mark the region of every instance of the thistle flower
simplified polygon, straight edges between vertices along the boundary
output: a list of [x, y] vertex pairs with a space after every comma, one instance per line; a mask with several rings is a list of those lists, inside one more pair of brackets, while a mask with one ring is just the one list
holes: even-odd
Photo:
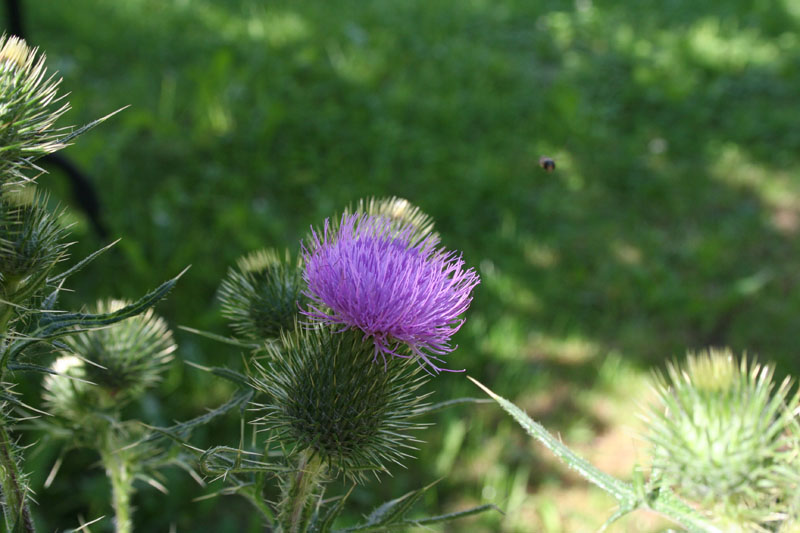
[[282, 258], [275, 250], [264, 249], [243, 257], [238, 261], [236, 269], [230, 269], [219, 290], [223, 315], [231, 321], [232, 328], [241, 336], [256, 340], [260, 340], [277, 337], [282, 329], [292, 329], [300, 305], [305, 302], [302, 279], [297, 262], [292, 260], [288, 250]]
[[256, 361], [256, 374], [252, 386], [265, 394], [267, 401], [258, 407], [267, 413], [256, 422], [268, 430], [287, 448], [300, 452], [309, 450], [329, 466], [337, 468], [353, 480], [360, 480], [365, 470], [384, 470], [387, 462], [400, 463], [415, 440], [409, 432], [423, 427], [411, 419], [424, 399], [415, 392], [427, 379], [417, 366], [397, 359], [386, 366], [364, 363], [374, 349], [359, 331], [335, 332], [324, 326], [303, 327], [297, 324], [293, 330], [282, 332], [278, 343], [265, 344], [265, 358]]
[[[116, 407], [138, 396], [159, 380], [176, 347], [171, 333], [164, 320], [149, 309], [143, 313], [105, 328], [90, 330], [66, 337], [64, 342], [70, 350], [64, 355], [74, 355], [84, 361], [82, 377], [98, 386], [87, 389], [96, 399], [98, 407]], [[104, 313], [116, 311], [126, 306], [129, 302], [118, 300], [98, 301], [95, 312]]]
[[[305, 293], [310, 300], [308, 308], [302, 311], [311, 321], [357, 329], [373, 340], [374, 356], [417, 357], [421, 363], [436, 372], [445, 370], [435, 363], [454, 349], [449, 343], [451, 337], [463, 323], [461, 316], [470, 305], [472, 289], [479, 283], [479, 278], [473, 269], [465, 270], [461, 257], [438, 247], [438, 237], [431, 234], [416, 242], [414, 226], [408, 225], [397, 227], [389, 217], [354, 214], [343, 216], [335, 230], [326, 219], [322, 235], [313, 230], [309, 246], [303, 246], [304, 279], [308, 287]], [[408, 353], [400, 353], [403, 346], [407, 347]]]
[[776, 389], [772, 381], [774, 368], [748, 362], [745, 356], [738, 363], [729, 350], [710, 350], [696, 355], [690, 353], [684, 365], [671, 364], [667, 368], [667, 375], [655, 375], [655, 387], [659, 400], [645, 416], [648, 427], [647, 439], [653, 444], [653, 477], [687, 498], [705, 506], [726, 525], [726, 530], [739, 529], [761, 531], [767, 524], [779, 522], [792, 513], [789, 506], [797, 503], [795, 496], [800, 488], [800, 427], [795, 417], [800, 401], [799, 395], [789, 396], [791, 385], [787, 377]]
[[45, 58], [16, 37], [4, 37], [0, 38], [0, 144], [3, 148], [0, 158], [0, 187], [29, 180], [22, 172], [26, 169], [36, 169], [32, 162], [37, 158], [63, 148], [64, 144], [60, 140], [65, 131], [54, 128], [55, 121], [69, 109], [68, 104], [59, 102], [63, 99], [56, 94], [60, 81], [46, 75], [44, 64]]

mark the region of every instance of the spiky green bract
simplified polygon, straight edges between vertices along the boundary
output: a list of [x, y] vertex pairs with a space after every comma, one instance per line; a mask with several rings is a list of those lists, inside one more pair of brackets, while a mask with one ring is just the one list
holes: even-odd
[[685, 364], [668, 364], [666, 374], [655, 374], [655, 388], [659, 402], [651, 407], [646, 416], [648, 431], [646, 436], [653, 446], [653, 478], [689, 499], [699, 503], [731, 531], [762, 531], [783, 520], [800, 487], [800, 430], [795, 415], [800, 404], [798, 394], [790, 396], [791, 383], [788, 378], [776, 387], [772, 380], [774, 368], [747, 361], [744, 355], [739, 362], [729, 350], [710, 350], [688, 355]]
[[337, 332], [324, 326], [308, 327], [296, 326], [292, 331], [282, 334], [278, 343], [266, 345], [264, 355], [256, 361], [253, 386], [267, 396], [265, 402], [258, 407], [265, 413], [257, 422], [288, 448], [303, 452], [310, 451], [321, 458], [324, 463], [354, 480], [361, 480], [365, 471], [384, 471], [388, 462], [401, 464], [416, 441], [410, 433], [424, 426], [411, 419], [420, 407], [424, 397], [416, 393], [428, 377], [414, 362], [405, 359], [375, 360], [373, 343], [365, 341], [360, 331]]
[[242, 257], [237, 263], [237, 267], [230, 269], [219, 290], [223, 314], [230, 322], [237, 335], [255, 340], [260, 340], [277, 337], [282, 329], [292, 329], [301, 304], [305, 303], [306, 298], [303, 294], [304, 286], [298, 260], [293, 260], [288, 250], [281, 256], [276, 250], [264, 249]]
[[47, 199], [46, 195], [39, 194], [32, 186], [21, 189], [17, 188], [0, 196], [0, 295], [6, 300], [21, 304], [16, 298], [15, 294], [31, 292], [26, 290], [26, 284], [31, 283], [44, 284], [44, 275], [60, 260], [65, 257], [68, 244], [63, 241], [68, 233], [58, 220], [58, 213], [51, 213], [46, 207]]
[[44, 54], [39, 55], [18, 38], [2, 36], [0, 40], [0, 193], [4, 186], [30, 180], [23, 172], [36, 168], [32, 162], [40, 157], [65, 147], [61, 140], [65, 133], [65, 129], [55, 129], [53, 124], [70, 108], [57, 93], [60, 80], [46, 74]]
[[[64, 342], [69, 348], [69, 353], [83, 359], [83, 377], [98, 386], [88, 388], [86, 392], [94, 399], [94, 405], [99, 408], [118, 406], [138, 396], [159, 380], [176, 347], [171, 333], [165, 321], [149, 309], [143, 313], [107, 327], [85, 331], [65, 338]], [[98, 301], [94, 312], [101, 313], [113, 312], [126, 306], [129, 302], [118, 300]], [[51, 388], [50, 392], [54, 394], [59, 390]]]

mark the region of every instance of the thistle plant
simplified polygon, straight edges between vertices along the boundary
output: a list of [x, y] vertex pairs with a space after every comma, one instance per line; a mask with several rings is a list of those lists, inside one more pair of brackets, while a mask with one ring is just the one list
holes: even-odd
[[20, 293], [24, 294], [29, 286], [33, 289], [36, 285], [35, 273], [49, 270], [66, 255], [68, 245], [65, 241], [68, 232], [58, 221], [58, 213], [52, 213], [46, 208], [47, 196], [37, 192], [34, 186], [10, 188], [0, 199], [0, 267], [3, 283], [4, 296], [13, 298]]
[[[251, 349], [243, 375], [227, 369], [208, 369], [239, 384], [246, 393], [231, 400], [232, 406], [248, 400], [257, 417], [250, 421], [255, 430], [252, 449], [218, 446], [199, 454], [199, 472], [226, 483], [225, 494], [237, 493], [247, 498], [261, 514], [270, 531], [285, 533], [330, 532], [348, 496], [322, 499], [329, 481], [339, 478], [360, 485], [410, 460], [424, 426], [419, 417], [441, 406], [429, 404], [419, 389], [440, 369], [437, 357], [455, 349], [448, 342], [461, 324], [479, 277], [457, 255], [440, 248], [429, 217], [403, 199], [361, 200], [355, 212], [346, 211], [335, 225], [326, 220], [322, 232], [312, 228], [309, 244], [301, 246], [301, 260], [267, 251], [244, 257], [228, 274], [219, 291], [223, 312], [237, 334], [249, 342], [226, 341]], [[396, 531], [406, 527], [446, 521], [493, 508], [487, 505], [455, 513], [417, 520], [406, 517], [412, 505], [429, 489], [428, 485], [381, 506], [353, 530]], [[271, 479], [276, 480], [277, 501], [269, 501]], [[174, 437], [183, 426], [162, 430]]]
[[[101, 309], [96, 312], [66, 312], [58, 309], [58, 297], [66, 280], [108, 248], [101, 249], [59, 273], [59, 264], [68, 258], [68, 229], [60, 224], [60, 213], [48, 209], [46, 195], [36, 192], [35, 181], [42, 171], [36, 165], [37, 159], [64, 147], [74, 138], [108, 118], [103, 118], [81, 128], [56, 127], [56, 121], [70, 108], [63, 97], [58, 95], [59, 80], [45, 72], [45, 57], [16, 38], [2, 36], [0, 40], [0, 491], [5, 532], [35, 531], [29, 504], [29, 490], [24, 470], [22, 451], [16, 446], [11, 431], [17, 412], [30, 413], [30, 408], [15, 394], [12, 379], [17, 372], [59, 372], [39, 363], [36, 359], [63, 346], [62, 339], [96, 328], [110, 325], [144, 312], [162, 298], [176, 282], [177, 276], [135, 302], [112, 309]], [[77, 370], [63, 361], [58, 368]]]
[[648, 429], [647, 438], [652, 445], [653, 476], [658, 485], [671, 488], [690, 501], [697, 502], [728, 531], [771, 531], [798, 511], [796, 497], [800, 488], [800, 425], [797, 420], [800, 404], [800, 393], [790, 394], [791, 384], [789, 377], [776, 386], [773, 382], [774, 368], [749, 361], [745, 356], [738, 359], [728, 350], [712, 350], [688, 355], [684, 364], [669, 364], [666, 373], [656, 373], [654, 380], [658, 402], [649, 409], [646, 419]]
[[[121, 409], [127, 404], [140, 396], [159, 381], [176, 347], [166, 323], [150, 309], [141, 314], [105, 328], [85, 331], [66, 339], [62, 354], [51, 367], [54, 373], [46, 376], [44, 383], [44, 403], [49, 412], [55, 415], [55, 420], [44, 425], [50, 434], [63, 434], [67, 447], [87, 447], [97, 451], [111, 484], [116, 531], [120, 533], [130, 533], [133, 529], [131, 501], [136, 478], [152, 482], [150, 471], [153, 466], [149, 460], [150, 449], [142, 445], [135, 446], [144, 436], [144, 428], [136, 422], [122, 420]], [[128, 302], [116, 300], [99, 301], [94, 310], [98, 313], [114, 312], [127, 306]]]

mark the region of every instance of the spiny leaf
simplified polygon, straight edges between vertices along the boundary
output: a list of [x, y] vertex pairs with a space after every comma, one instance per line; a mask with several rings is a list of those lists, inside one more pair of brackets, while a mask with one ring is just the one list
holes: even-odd
[[635, 499], [635, 492], [632, 486], [617, 479], [599, 470], [586, 460], [579, 456], [548, 432], [544, 427], [533, 420], [519, 408], [507, 400], [497, 395], [473, 378], [468, 378], [491, 397], [521, 425], [528, 433], [542, 443], [568, 466], [577, 471], [584, 477], [604, 490], [621, 502]]
[[111, 243], [95, 251], [64, 272], [52, 277], [47, 278], [47, 284], [56, 284], [81, 270], [92, 261], [100, 255], [118, 243], [122, 239], [117, 239]]
[[10, 362], [7, 366], [8, 369], [12, 371], [22, 371], [37, 372], [46, 374], [59, 375], [59, 373], [51, 368], [39, 365], [27, 363], [15, 362]]
[[428, 490], [438, 483], [438, 480], [430, 484], [410, 492], [396, 499], [390, 501], [382, 505], [370, 514], [368, 518], [368, 522], [373, 522], [377, 524], [384, 524], [389, 523], [403, 516], [419, 499]]
[[616, 519], [625, 514], [641, 507], [647, 507], [682, 525], [692, 532], [723, 533], [720, 529], [712, 524], [667, 489], [657, 488], [642, 498], [633, 485], [621, 481], [599, 470], [590, 463], [575, 453], [552, 435], [541, 425], [534, 421], [513, 403], [497, 395], [473, 378], [467, 377], [498, 403], [532, 436], [538, 440], [567, 465], [577, 471], [585, 478], [618, 499], [620, 510], [612, 518]]
[[222, 367], [208, 367], [188, 361], [186, 363], [191, 366], [218, 376], [233, 382], [239, 385], [243, 385], [250, 386], [250, 381], [248, 377], [240, 373], [230, 369]]
[[342, 533], [376, 531], [404, 531], [413, 526], [419, 526], [450, 521], [494, 509], [502, 513], [495, 505], [487, 504], [474, 507], [466, 510], [418, 519], [406, 519], [405, 515], [424, 493], [438, 482], [434, 482], [426, 486], [406, 494], [398, 498], [385, 503], [373, 511], [367, 518], [367, 522], [355, 526], [334, 531], [334, 533]]
[[248, 459], [248, 455], [262, 455], [253, 452], [249, 452], [236, 448], [225, 446], [217, 446], [203, 452], [199, 460], [199, 468], [204, 475], [209, 475], [224, 476], [232, 474], [267, 472], [286, 472], [290, 470], [288, 467], [281, 465], [273, 465], [259, 461]]
[[481, 513], [490, 510], [494, 510], [503, 514], [499, 508], [493, 504], [485, 504], [465, 510], [449, 513], [432, 517], [409, 521], [404, 522], [407, 524], [419, 526], [449, 521]]
[[9, 362], [14, 360], [27, 348], [36, 343], [50, 340], [63, 335], [72, 334], [84, 331], [90, 328], [110, 325], [141, 313], [154, 305], [164, 297], [174, 286], [177, 281], [189, 268], [189, 266], [175, 277], [161, 285], [135, 302], [131, 304], [113, 312], [100, 314], [78, 313], [44, 313], [40, 318], [39, 327], [30, 334], [19, 338], [8, 346], [0, 356], [0, 369], [6, 367]]
[[152, 435], [144, 440], [147, 442], [156, 440], [161, 436], [167, 436], [174, 439], [186, 438], [194, 428], [207, 423], [213, 419], [241, 405], [246, 405], [252, 398], [255, 392], [251, 389], [240, 389], [235, 393], [231, 399], [217, 408], [185, 422], [179, 423], [166, 428], [160, 428], [149, 426], [149, 429], [158, 431], [159, 435]]
[[127, 105], [123, 107], [91, 122], [66, 135], [58, 141], [63, 145], [65, 145], [75, 138], [90, 130], [120, 112], [131, 106]]
[[186, 268], [173, 278], [163, 283], [158, 287], [135, 302], [112, 312], [98, 314], [82, 313], [71, 313], [65, 314], [47, 313], [39, 320], [40, 330], [33, 334], [43, 338], [55, 336], [64, 329], [75, 327], [79, 327], [84, 329], [109, 325], [139, 314], [154, 305], [168, 294], [178, 280], [190, 267]]

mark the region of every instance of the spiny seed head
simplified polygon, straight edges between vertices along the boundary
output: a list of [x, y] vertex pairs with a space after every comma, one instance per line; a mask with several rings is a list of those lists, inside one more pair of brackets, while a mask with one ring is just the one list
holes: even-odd
[[60, 81], [46, 75], [43, 55], [39, 56], [17, 37], [1, 36], [0, 41], [0, 146], [4, 147], [0, 155], [0, 191], [6, 186], [30, 180], [22, 173], [26, 170], [37, 170], [32, 162], [37, 158], [60, 149], [66, 146], [59, 140], [66, 131], [53, 128], [56, 120], [68, 110], [68, 104], [59, 102], [63, 99], [56, 94]]
[[0, 284], [0, 294], [5, 293], [9, 297], [14, 288], [29, 278], [48, 270], [65, 255], [68, 244], [63, 241], [68, 233], [58, 220], [58, 213], [52, 213], [46, 209], [47, 196], [37, 193], [32, 187], [10, 189], [0, 196]]
[[243, 257], [238, 262], [236, 268], [230, 269], [219, 290], [219, 297], [222, 303], [223, 315], [229, 319], [234, 330], [238, 335], [255, 340], [261, 340], [277, 337], [282, 329], [292, 328], [300, 307], [306, 300], [303, 294], [304, 285], [297, 260], [293, 261], [288, 251], [282, 256], [273, 250], [264, 249]]
[[[119, 405], [136, 397], [159, 381], [176, 348], [171, 332], [164, 320], [149, 309], [143, 313], [107, 327], [86, 331], [68, 337], [64, 340], [70, 350], [67, 355], [74, 355], [85, 361], [84, 378], [98, 385], [91, 389], [97, 397], [99, 407]], [[126, 306], [129, 302], [118, 300], [98, 301], [94, 313], [114, 312]]]
[[431, 234], [419, 241], [412, 225], [397, 227], [391, 218], [363, 214], [343, 215], [335, 230], [327, 220], [321, 234], [312, 229], [312, 240], [302, 248], [303, 274], [310, 303], [303, 313], [310, 321], [360, 330], [373, 342], [375, 355], [409, 357], [401, 352], [404, 347], [428, 369], [438, 372], [444, 369], [436, 364], [440, 356], [451, 352], [450, 338], [463, 324], [462, 316], [472, 300], [472, 290], [480, 281], [474, 269], [464, 269], [464, 261], [454, 253], [438, 247], [438, 238]]
[[324, 326], [308, 327], [298, 326], [291, 331], [282, 333], [278, 343], [268, 343], [262, 358], [257, 363], [253, 386], [265, 394], [267, 400], [258, 407], [264, 411], [264, 416], [257, 421], [286, 447], [299, 452], [309, 450], [330, 466], [354, 480], [362, 479], [364, 471], [385, 471], [387, 462], [400, 463], [407, 455], [415, 440], [409, 432], [423, 427], [412, 419], [422, 405], [417, 390], [427, 379], [416, 364], [404, 360], [374, 361], [372, 343], [366, 342], [361, 331], [335, 332]]
[[736, 523], [748, 530], [758, 530], [785, 517], [790, 503], [800, 487], [800, 427], [795, 417], [800, 402], [797, 394], [790, 396], [791, 385], [788, 379], [776, 387], [772, 380], [774, 368], [748, 362], [745, 356], [738, 361], [729, 350], [712, 350], [688, 355], [684, 365], [668, 364], [666, 374], [656, 374], [654, 379], [658, 402], [650, 408], [645, 417], [648, 428], [647, 438], [653, 446], [653, 471], [660, 481], [687, 498], [703, 505], [727, 524]]

